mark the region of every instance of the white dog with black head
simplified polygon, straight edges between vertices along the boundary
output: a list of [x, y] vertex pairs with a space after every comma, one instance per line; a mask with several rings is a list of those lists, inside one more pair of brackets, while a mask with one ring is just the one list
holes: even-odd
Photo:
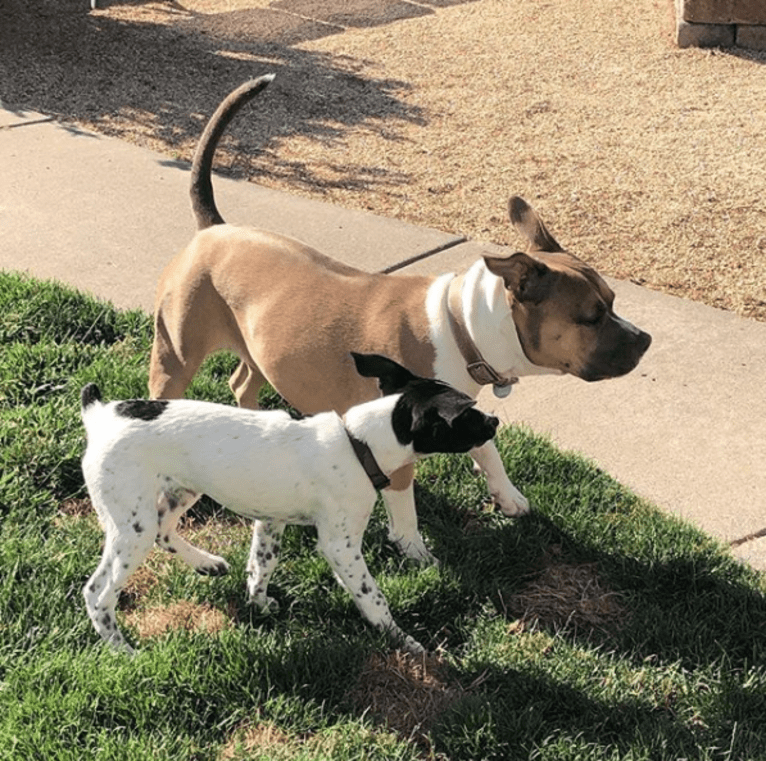
[[102, 404], [99, 389], [91, 383], [82, 390], [82, 415], [87, 434], [87, 447], [82, 464], [87, 488], [107, 538], [100, 563], [83, 590], [89, 616], [98, 634], [114, 646], [133, 652], [116, 625], [115, 610], [120, 589], [148, 555], [155, 541], [203, 574], [216, 575], [228, 572], [226, 560], [189, 545], [175, 530], [180, 516], [204, 493], [241, 516], [266, 520], [269, 530], [258, 535], [248, 569], [249, 601], [264, 609], [273, 602], [266, 594], [269, 578], [277, 563], [281, 536], [286, 524], [311, 524], [317, 528], [319, 548], [365, 618], [377, 628], [390, 632], [409, 652], [422, 652], [422, 646], [398, 627], [362, 556], [362, 538], [375, 503], [376, 490], [387, 486], [387, 475], [429, 453], [466, 452], [492, 439], [499, 421], [474, 408], [475, 400], [443, 382], [416, 376], [397, 363], [379, 355], [351, 354], [359, 374], [377, 383], [384, 396], [348, 409], [342, 417], [333, 411], [298, 420], [283, 411], [255, 411], [191, 400], [129, 400]]

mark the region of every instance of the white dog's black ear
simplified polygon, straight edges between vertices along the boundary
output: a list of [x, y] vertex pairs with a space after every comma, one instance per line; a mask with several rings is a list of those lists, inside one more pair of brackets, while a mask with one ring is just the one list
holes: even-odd
[[384, 395], [388, 395], [399, 392], [409, 383], [419, 378], [408, 370], [394, 361], [383, 356], [374, 354], [362, 354], [351, 352], [356, 368], [360, 375], [378, 379], [380, 389]]
[[450, 424], [466, 410], [476, 405], [476, 400], [466, 397], [462, 395], [450, 394], [448, 399], [441, 398], [439, 406], [440, 414]]
[[453, 389], [449, 389], [440, 393], [435, 396], [417, 401], [412, 408], [413, 424], [415, 428], [429, 410], [435, 410], [439, 416], [451, 426], [454, 420], [466, 410], [476, 405], [476, 401], [465, 395]]

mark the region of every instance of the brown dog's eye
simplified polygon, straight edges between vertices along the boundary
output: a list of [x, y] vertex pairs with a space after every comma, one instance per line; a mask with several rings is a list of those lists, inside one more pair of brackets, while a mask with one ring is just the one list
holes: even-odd
[[603, 304], [599, 304], [596, 308], [593, 313], [584, 316], [576, 320], [578, 324], [586, 326], [595, 326], [600, 323], [606, 313], [606, 309]]

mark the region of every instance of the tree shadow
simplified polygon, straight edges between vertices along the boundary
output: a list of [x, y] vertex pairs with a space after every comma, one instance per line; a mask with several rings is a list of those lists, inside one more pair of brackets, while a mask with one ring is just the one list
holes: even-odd
[[[190, 14], [174, 4], [153, 5], [146, 21], [135, 12], [128, 20], [105, 12], [87, 13], [85, 0], [43, 0], [33, 8], [23, 0], [6, 0], [0, 13], [0, 101], [5, 109], [20, 112], [32, 110], [91, 126], [98, 132], [179, 151], [174, 158], [188, 159], [206, 121], [224, 95], [249, 78], [275, 72], [276, 80], [251, 109], [235, 120], [222, 143], [221, 155], [235, 172], [240, 168], [257, 177], [250, 157], [277, 150], [281, 139], [298, 135], [321, 142], [340, 140], [345, 133], [363, 124], [393, 139], [391, 125], [398, 122], [425, 124], [424, 111], [402, 99], [410, 87], [406, 81], [359, 74], [363, 64], [359, 60], [299, 49], [296, 44], [344, 31], [342, 27], [270, 8], [240, 10], [214, 15]], [[323, 183], [302, 165], [270, 155], [278, 173], [300, 183]], [[352, 168], [364, 186], [408, 181], [400, 172], [389, 177], [373, 166]]]

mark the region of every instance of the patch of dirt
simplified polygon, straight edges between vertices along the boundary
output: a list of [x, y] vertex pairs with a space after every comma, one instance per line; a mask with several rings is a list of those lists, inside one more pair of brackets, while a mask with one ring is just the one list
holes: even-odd
[[516, 619], [511, 625], [511, 633], [516, 633], [538, 626], [555, 631], [563, 630], [588, 635], [592, 633], [610, 634], [616, 631], [626, 622], [629, 613], [619, 594], [608, 587], [599, 575], [596, 563], [575, 564], [566, 562], [561, 556], [560, 548], [552, 547], [541, 560], [541, 568], [523, 588], [504, 601], [508, 615]]
[[119, 610], [130, 612], [141, 608], [144, 600], [151, 590], [155, 588], [160, 582], [160, 576], [173, 560], [169, 554], [158, 550], [153, 550], [149, 557], [129, 578], [120, 594], [119, 605]]
[[83, 517], [95, 513], [90, 499], [72, 498], [62, 503], [59, 507], [59, 513], [66, 516], [76, 518]]
[[177, 601], [166, 605], [162, 605], [132, 610], [125, 614], [125, 623], [136, 630], [140, 638], [153, 637], [161, 635], [173, 630], [200, 631], [215, 633], [233, 627], [232, 617], [217, 609], [207, 604], [198, 604], [187, 601]]
[[271, 187], [502, 245], [520, 244], [509, 231], [505, 206], [509, 196], [518, 193], [536, 206], [562, 244], [607, 274], [766, 321], [766, 101], [765, 52], [680, 50], [673, 44], [673, 0], [516, 0], [352, 0], [100, 0], [103, 9], [89, 13], [86, 0], [5, 0], [0, 15], [0, 97], [7, 108], [32, 108], [188, 161], [207, 117], [226, 93], [250, 77], [275, 71], [276, 82], [233, 123], [218, 158], [218, 168]]
[[218, 757], [219, 761], [234, 761], [247, 756], [251, 752], [268, 753], [275, 756], [281, 750], [286, 749], [295, 744], [296, 740], [283, 732], [272, 724], [265, 722], [242, 727], [235, 731], [232, 737], [223, 748]]
[[403, 737], [428, 745], [428, 740], [425, 734], [439, 716], [457, 699], [464, 694], [463, 688], [449, 682], [446, 676], [446, 665], [438, 655], [415, 656], [397, 651], [386, 654], [373, 654], [361, 672], [357, 685], [350, 695], [351, 702], [360, 712], [367, 712], [387, 728]]

